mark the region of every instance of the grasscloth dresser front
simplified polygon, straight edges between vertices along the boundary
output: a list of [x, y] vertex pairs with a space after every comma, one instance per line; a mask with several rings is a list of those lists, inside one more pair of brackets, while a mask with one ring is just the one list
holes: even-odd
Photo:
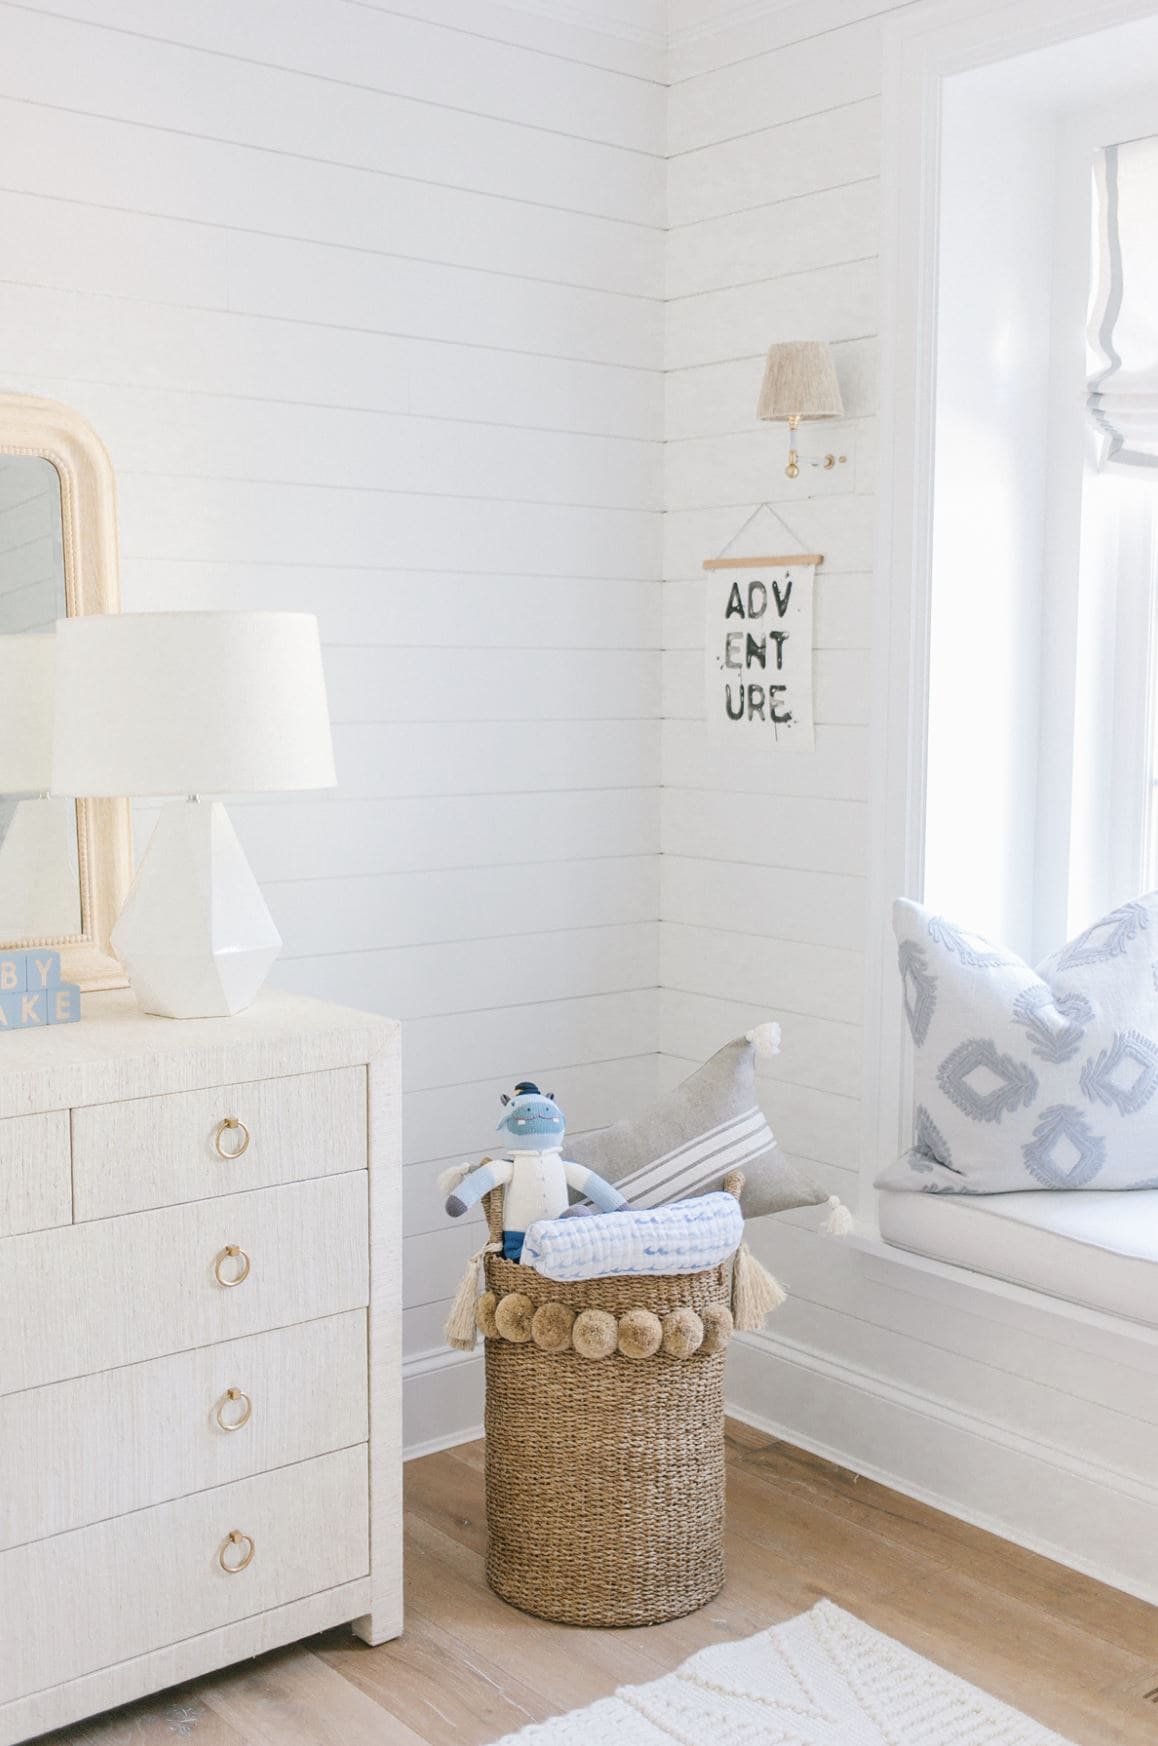
[[399, 1028], [394, 1022], [292, 996], [269, 994], [236, 1018], [172, 1021], [143, 1015], [128, 992], [87, 996], [83, 1023], [0, 1037], [0, 1746], [12, 1744], [211, 1669], [346, 1621], [371, 1643], [401, 1631]]

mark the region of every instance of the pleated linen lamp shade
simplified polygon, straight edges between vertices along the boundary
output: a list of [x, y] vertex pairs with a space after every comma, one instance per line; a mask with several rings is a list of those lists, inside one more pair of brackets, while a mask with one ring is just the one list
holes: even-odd
[[144, 1010], [173, 1019], [235, 1014], [253, 1000], [282, 946], [280, 937], [225, 809], [219, 801], [201, 802], [198, 796], [327, 788], [336, 783], [317, 620], [310, 615], [291, 613], [176, 612], [81, 617], [58, 622], [53, 787], [77, 796], [186, 796], [163, 808], [111, 939]]
[[829, 344], [822, 341], [797, 341], [774, 344], [769, 348], [757, 409], [757, 416], [764, 420], [795, 421], [843, 416], [843, 405]]
[[0, 636], [0, 795], [46, 792], [50, 787], [52, 771], [53, 711], [55, 639], [51, 634]]
[[285, 612], [168, 612], [75, 617], [58, 622], [55, 742], [52, 784], [57, 792], [83, 796], [219, 795], [333, 787], [336, 781], [317, 620], [311, 615]]

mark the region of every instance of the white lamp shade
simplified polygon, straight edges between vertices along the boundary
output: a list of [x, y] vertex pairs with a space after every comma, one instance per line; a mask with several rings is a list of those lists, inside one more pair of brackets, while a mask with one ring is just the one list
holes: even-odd
[[757, 410], [757, 416], [764, 420], [813, 419], [842, 416], [844, 410], [830, 347], [825, 341], [775, 343], [769, 350]]
[[317, 621], [311, 614], [269, 612], [175, 612], [81, 617], [58, 621], [53, 791], [78, 796], [206, 795], [333, 787], [336, 781]]
[[51, 635], [20, 635], [0, 637], [0, 794], [42, 793], [49, 789], [52, 772], [55, 637]]

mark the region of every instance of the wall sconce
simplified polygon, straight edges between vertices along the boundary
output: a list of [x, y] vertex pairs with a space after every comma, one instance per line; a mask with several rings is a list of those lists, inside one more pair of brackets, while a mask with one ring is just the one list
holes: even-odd
[[[801, 421], [843, 416], [844, 409], [829, 344], [820, 340], [776, 343], [769, 349], [757, 410], [758, 417], [764, 420], [787, 422], [789, 432], [789, 444], [786, 474], [788, 478], [797, 478], [802, 460], [795, 446], [795, 433]], [[846, 456], [828, 453], [821, 457], [803, 456], [804, 464], [829, 470], [846, 461]]]

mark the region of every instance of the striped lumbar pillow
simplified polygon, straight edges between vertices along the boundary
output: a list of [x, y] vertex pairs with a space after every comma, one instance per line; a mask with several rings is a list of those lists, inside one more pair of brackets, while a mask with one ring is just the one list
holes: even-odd
[[746, 1178], [740, 1206], [749, 1217], [828, 1201], [825, 1191], [787, 1160], [779, 1148], [756, 1098], [755, 1056], [779, 1053], [780, 1026], [766, 1023], [727, 1044], [699, 1070], [638, 1117], [568, 1141], [568, 1155], [612, 1181], [633, 1206], [647, 1207], [721, 1189], [725, 1175], [740, 1169]]

